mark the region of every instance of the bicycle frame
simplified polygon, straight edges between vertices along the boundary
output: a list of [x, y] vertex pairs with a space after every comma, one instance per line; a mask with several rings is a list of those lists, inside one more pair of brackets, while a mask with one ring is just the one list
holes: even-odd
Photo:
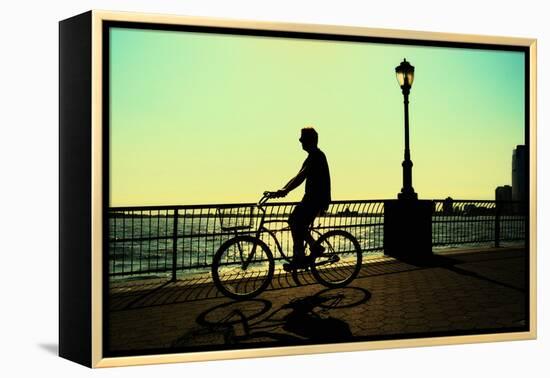
[[[289, 257], [285, 254], [281, 245], [273, 230], [265, 227], [265, 223], [273, 223], [288, 222], [285, 220], [265, 220], [266, 214], [266, 210], [264, 206], [271, 197], [268, 195], [264, 194], [256, 206], [262, 214], [259, 224], [254, 235], [255, 238], [261, 240], [260, 237], [262, 233], [267, 233], [274, 240], [276, 248], [281, 255], [285, 260], [289, 261]], [[243, 269], [246, 269], [252, 261], [256, 251], [257, 245], [256, 243], [252, 249], [252, 250], [247, 259], [243, 263]], [[242, 257], [242, 250], [240, 250], [240, 244], [239, 246], [239, 251]]]
[[[269, 223], [282, 223], [280, 222], [288, 223], [288, 220], [276, 219], [278, 220], [266, 220], [266, 210], [264, 206], [272, 196], [264, 194], [262, 198], [258, 202], [256, 206], [262, 214], [259, 224], [255, 232], [254, 237], [261, 240], [260, 236], [264, 233], [268, 234], [273, 240], [276, 248], [285, 261], [290, 262], [290, 259], [284, 251], [281, 244], [274, 231], [264, 226]], [[252, 261], [256, 251], [257, 244], [255, 244], [252, 250], [247, 259], [243, 263], [243, 269], [246, 269]], [[322, 234], [318, 231], [314, 230], [310, 224], [309, 232], [315, 232], [319, 236]], [[241, 261], [242, 259], [242, 251], [239, 244], [239, 251], [241, 254]], [[284, 227], [281, 231], [287, 230]], [[288, 229], [290, 230], [290, 226]]]
[[[289, 257], [285, 253], [276, 233], [287, 231], [290, 227], [276, 228], [271, 229], [265, 226], [270, 223], [289, 223], [286, 219], [277, 218], [267, 219], [267, 209], [265, 205], [269, 198], [276, 197], [278, 193], [266, 192], [256, 206], [262, 214], [254, 213], [254, 206], [249, 207], [251, 219], [255, 218], [255, 222], [251, 222], [246, 226], [225, 227], [234, 231], [235, 237], [224, 242], [214, 256], [212, 272], [215, 285], [226, 295], [234, 299], [250, 298], [265, 290], [273, 277], [275, 257], [272, 248], [276, 253], [278, 249], [282, 258], [289, 262]], [[356, 239], [350, 233], [343, 230], [330, 230], [324, 233], [313, 229], [313, 222], [309, 225], [308, 232], [314, 232], [320, 236], [314, 240], [313, 235], [308, 242], [310, 246], [309, 259], [306, 265], [283, 264], [283, 270], [291, 273], [296, 282], [299, 282], [297, 272], [302, 269], [309, 270], [318, 282], [330, 288], [343, 287], [353, 280], [357, 275], [361, 266], [361, 249]], [[247, 277], [254, 279], [259, 278], [261, 285], [257, 287], [248, 288], [245, 280], [244, 292], [237, 292], [232, 285], [226, 286], [220, 275], [219, 267], [227, 264], [221, 259], [230, 258], [228, 264], [232, 264], [228, 272], [233, 274], [240, 264], [240, 270], [230, 281], [241, 276], [245, 278], [243, 272], [252, 267], [253, 276]], [[350, 262], [354, 263], [352, 269], [347, 268], [341, 272], [344, 276], [333, 272], [326, 275], [326, 269], [318, 267], [324, 265], [338, 263], [342, 258], [341, 254], [350, 254]], [[264, 237], [262, 241], [262, 232], [268, 235], [275, 241], [275, 247], [267, 245]], [[258, 272], [268, 272], [263, 277], [255, 276], [257, 272], [255, 268], [258, 262]], [[340, 251], [338, 246], [342, 245], [340, 239], [345, 247], [349, 245], [349, 249]], [[261, 249], [260, 254], [256, 259], [257, 248]], [[247, 232], [240, 232], [246, 228]], [[242, 212], [236, 212], [242, 216]]]

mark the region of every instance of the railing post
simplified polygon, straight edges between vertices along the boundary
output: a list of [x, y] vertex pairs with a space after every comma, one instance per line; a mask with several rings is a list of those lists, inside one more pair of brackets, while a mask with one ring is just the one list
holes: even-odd
[[171, 281], [174, 282], [177, 280], [177, 250], [178, 228], [178, 211], [177, 207], [174, 211], [173, 226], [173, 241], [172, 262], [172, 274]]
[[495, 227], [494, 225], [495, 231], [495, 247], [500, 247], [500, 220], [502, 204], [497, 201], [495, 204], [496, 211], [495, 212]]

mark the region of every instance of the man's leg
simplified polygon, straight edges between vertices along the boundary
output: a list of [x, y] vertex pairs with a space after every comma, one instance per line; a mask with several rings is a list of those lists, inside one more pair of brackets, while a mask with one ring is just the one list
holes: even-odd
[[289, 222], [293, 238], [294, 246], [294, 261], [305, 261], [305, 241], [309, 244], [311, 249], [315, 242], [308, 229], [315, 219], [319, 212], [318, 207], [307, 203], [301, 203], [297, 205], [289, 218]]
[[315, 241], [315, 239], [314, 239], [309, 231], [309, 226], [311, 223], [311, 221], [306, 229], [306, 230], [304, 238], [306, 243], [310, 246], [310, 248], [314, 245]]
[[305, 248], [304, 244], [307, 231], [308, 224], [306, 222], [305, 209], [302, 203], [296, 205], [291, 214], [288, 221], [290, 227], [293, 240], [293, 262], [302, 262], [305, 258]]
[[[312, 205], [307, 209], [305, 220], [307, 221], [307, 225], [304, 237], [306, 242], [309, 246], [311, 252], [319, 252], [313, 250], [316, 240], [311, 236], [310, 228], [321, 211], [320, 207]], [[325, 249], [321, 247], [323, 250]]]

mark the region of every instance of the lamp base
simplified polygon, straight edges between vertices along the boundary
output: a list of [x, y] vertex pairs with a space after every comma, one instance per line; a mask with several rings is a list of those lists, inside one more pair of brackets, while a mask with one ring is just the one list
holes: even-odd
[[410, 192], [403, 192], [403, 191], [399, 193], [398, 194], [397, 196], [399, 200], [416, 200], [418, 199], [418, 195], [414, 191]]
[[410, 260], [419, 260], [426, 259], [432, 256], [432, 224], [433, 202], [428, 200], [406, 199], [399, 199], [397, 200], [389, 200], [384, 202], [384, 254], [392, 257]]

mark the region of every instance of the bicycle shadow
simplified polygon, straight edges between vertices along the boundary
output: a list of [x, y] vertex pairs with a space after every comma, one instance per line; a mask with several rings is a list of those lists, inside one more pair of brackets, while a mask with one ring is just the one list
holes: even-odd
[[313, 295], [294, 299], [274, 309], [272, 302], [264, 299], [254, 299], [243, 301], [231, 301], [220, 304], [204, 311], [196, 318], [197, 328], [179, 337], [172, 343], [172, 347], [189, 347], [201, 342], [205, 343], [238, 346], [250, 346], [255, 344], [270, 345], [290, 345], [320, 343], [345, 342], [352, 341], [353, 337], [349, 322], [339, 310], [356, 307], [366, 303], [371, 297], [371, 293], [363, 288], [353, 287], [347, 287], [338, 289], [324, 289]]

